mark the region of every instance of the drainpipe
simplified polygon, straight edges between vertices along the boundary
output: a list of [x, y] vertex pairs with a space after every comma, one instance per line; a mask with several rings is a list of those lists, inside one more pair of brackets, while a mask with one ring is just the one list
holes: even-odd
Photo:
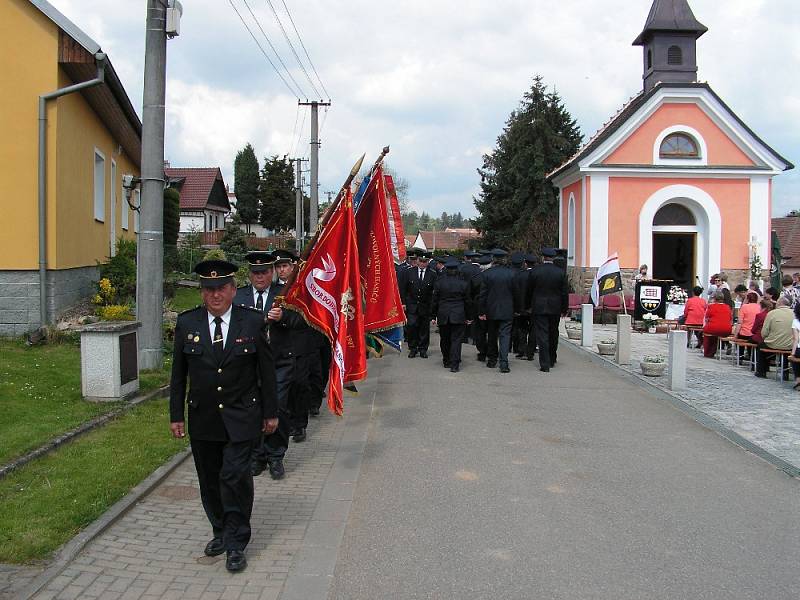
[[95, 56], [97, 71], [96, 78], [70, 86], [58, 89], [53, 92], [39, 96], [38, 139], [38, 205], [39, 227], [39, 274], [40, 296], [40, 318], [41, 326], [48, 324], [46, 301], [46, 278], [47, 260], [46, 253], [47, 249], [46, 230], [46, 151], [47, 101], [87, 88], [102, 84], [104, 80], [104, 71], [106, 63], [106, 55], [99, 51]]

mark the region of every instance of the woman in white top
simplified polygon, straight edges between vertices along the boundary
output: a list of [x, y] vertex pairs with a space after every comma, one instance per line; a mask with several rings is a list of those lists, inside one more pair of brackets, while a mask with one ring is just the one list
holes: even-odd
[[[793, 340], [792, 353], [796, 358], [800, 358], [800, 302], [794, 306], [794, 318], [792, 324], [792, 330]], [[794, 390], [800, 389], [800, 363], [791, 362], [795, 378]]]

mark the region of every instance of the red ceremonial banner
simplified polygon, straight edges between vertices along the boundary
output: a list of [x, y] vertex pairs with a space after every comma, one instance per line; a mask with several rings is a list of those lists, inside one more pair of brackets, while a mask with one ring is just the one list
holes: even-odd
[[387, 197], [382, 167], [378, 167], [368, 186], [355, 217], [356, 230], [359, 252], [359, 264], [361, 277], [364, 283], [364, 327], [366, 332], [381, 332], [404, 324], [406, 319], [401, 300], [393, 261], [387, 211]]
[[331, 343], [333, 358], [330, 369], [328, 404], [331, 411], [338, 415], [343, 413], [343, 387], [345, 383], [365, 379], [367, 371], [363, 313], [360, 289], [359, 260], [352, 201], [352, 193], [348, 191], [346, 196], [335, 209], [316, 242], [306, 262], [301, 264], [297, 277], [285, 296], [284, 307], [300, 312], [309, 324], [327, 336]]
[[392, 251], [394, 258], [397, 262], [402, 262], [406, 260], [406, 253], [404, 231], [398, 199], [395, 186], [391, 175], [385, 174], [384, 178], [386, 193], [388, 200], [388, 207], [387, 205], [390, 233], [390, 237], [392, 245]]

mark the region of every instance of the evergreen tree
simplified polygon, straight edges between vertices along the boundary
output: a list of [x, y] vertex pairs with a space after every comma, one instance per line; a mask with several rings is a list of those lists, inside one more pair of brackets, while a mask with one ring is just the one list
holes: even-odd
[[260, 222], [265, 228], [277, 231], [284, 231], [295, 228], [295, 204], [296, 204], [292, 163], [276, 156], [264, 159], [264, 166], [261, 171], [261, 185], [259, 195], [261, 207]]
[[234, 164], [234, 184], [237, 201], [237, 211], [243, 224], [245, 225], [249, 234], [251, 225], [257, 222], [259, 215], [258, 199], [259, 185], [259, 165], [252, 146], [248, 143], [245, 148], [238, 152]]
[[536, 76], [530, 90], [526, 92], [518, 108], [511, 113], [493, 151], [483, 156], [483, 166], [477, 171], [481, 177], [481, 190], [479, 198], [473, 199], [479, 215], [473, 222], [482, 234], [486, 244], [537, 249], [544, 245], [554, 245], [557, 241], [558, 206], [556, 190], [545, 176], [564, 162], [578, 150], [582, 137], [576, 122], [565, 108], [557, 92], [548, 92], [541, 76]]
[[451, 217], [445, 212], [443, 212], [440, 217], [439, 220], [439, 228], [441, 229], [445, 229], [449, 227], [450, 227]]
[[460, 211], [450, 217], [450, 227], [455, 228], [464, 228], [464, 219]]
[[173, 271], [177, 265], [177, 243], [179, 231], [180, 219], [180, 194], [175, 188], [166, 188], [163, 195], [164, 199], [163, 216], [164, 269], [166, 273]]
[[240, 228], [232, 223], [228, 223], [225, 228], [224, 233], [220, 241], [220, 248], [226, 255], [227, 259], [237, 263], [242, 261], [245, 255], [249, 250], [247, 244], [247, 236]]

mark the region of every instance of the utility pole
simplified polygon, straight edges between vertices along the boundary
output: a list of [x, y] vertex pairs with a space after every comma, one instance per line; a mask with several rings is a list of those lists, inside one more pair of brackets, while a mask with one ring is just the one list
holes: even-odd
[[299, 158], [289, 159], [291, 163], [296, 163], [296, 181], [295, 185], [296, 199], [296, 217], [295, 221], [296, 241], [296, 250], [298, 254], [301, 252], [304, 244], [304, 207], [302, 187], [302, 165], [303, 159]]
[[164, 148], [167, 16], [168, 8], [180, 10], [180, 4], [174, 2], [168, 6], [167, 0], [147, 0], [145, 64], [143, 98], [143, 115], [141, 173], [142, 186], [140, 218], [140, 231], [138, 235], [137, 294], [137, 318], [142, 324], [139, 334], [139, 369], [161, 369], [163, 358], [162, 326], [163, 314], [163, 232]]
[[299, 106], [311, 106], [311, 145], [310, 160], [311, 180], [310, 184], [311, 192], [309, 233], [315, 232], [318, 226], [318, 210], [319, 206], [318, 189], [319, 148], [318, 113], [319, 106], [331, 106], [330, 102], [313, 101], [311, 102], [299, 102]]

